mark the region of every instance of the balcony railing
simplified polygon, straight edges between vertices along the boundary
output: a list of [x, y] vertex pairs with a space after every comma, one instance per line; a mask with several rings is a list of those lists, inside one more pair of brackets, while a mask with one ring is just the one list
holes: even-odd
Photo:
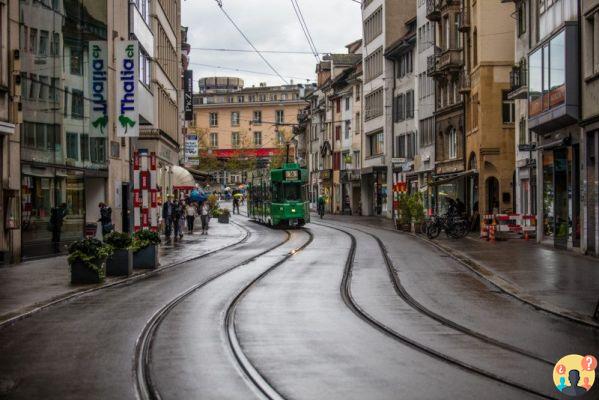
[[511, 91], [509, 97], [513, 99], [520, 98], [526, 98], [527, 94], [527, 71], [526, 60], [522, 59], [518, 65], [512, 67], [512, 71], [510, 73], [510, 77]]
[[461, 71], [458, 84], [459, 92], [463, 94], [467, 94], [470, 92], [471, 88], [471, 80], [470, 75], [469, 73], [465, 71]]
[[440, 54], [437, 60], [436, 68], [440, 70], [458, 68], [462, 67], [462, 49], [447, 49]]
[[441, 0], [426, 0], [426, 18], [432, 21], [436, 21], [440, 20], [441, 15], [440, 10], [440, 6]]

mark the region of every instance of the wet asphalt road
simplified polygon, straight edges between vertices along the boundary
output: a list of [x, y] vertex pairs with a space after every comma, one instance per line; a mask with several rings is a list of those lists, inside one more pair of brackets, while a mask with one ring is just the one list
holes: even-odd
[[[182, 293], [196, 287], [172, 307], [156, 325], [147, 354], [149, 386], [164, 399], [241, 399], [264, 398], [307, 399], [499, 399], [562, 398], [552, 385], [552, 363], [567, 353], [599, 354], [599, 331], [538, 311], [503, 294], [449, 258], [416, 239], [379, 229], [320, 220], [303, 230], [274, 230], [234, 217], [252, 235], [237, 245], [130, 285], [102, 290], [41, 312], [0, 330], [0, 398], [91, 399], [133, 399], [137, 397], [136, 342], [154, 314]], [[389, 268], [378, 241], [371, 234], [378, 237], [388, 253]], [[344, 275], [349, 283], [343, 291]]]

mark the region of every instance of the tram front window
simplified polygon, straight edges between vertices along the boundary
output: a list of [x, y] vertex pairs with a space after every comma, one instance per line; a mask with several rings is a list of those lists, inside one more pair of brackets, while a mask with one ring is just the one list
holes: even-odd
[[301, 189], [300, 185], [296, 184], [289, 184], [285, 185], [285, 199], [288, 200], [293, 201], [297, 201], [301, 200]]
[[273, 202], [297, 201], [301, 201], [301, 185], [296, 183], [290, 184], [286, 184], [277, 182], [272, 184]]

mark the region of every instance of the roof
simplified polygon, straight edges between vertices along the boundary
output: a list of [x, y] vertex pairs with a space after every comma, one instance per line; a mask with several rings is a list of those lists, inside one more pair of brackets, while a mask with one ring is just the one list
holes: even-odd
[[390, 58], [392, 59], [404, 53], [415, 46], [416, 32], [410, 32], [394, 42], [388, 47], [384, 54], [385, 58]]
[[353, 65], [357, 62], [362, 59], [362, 54], [330, 54], [324, 56], [323, 59], [327, 60], [327, 59], [331, 60], [334, 64], [339, 65]]

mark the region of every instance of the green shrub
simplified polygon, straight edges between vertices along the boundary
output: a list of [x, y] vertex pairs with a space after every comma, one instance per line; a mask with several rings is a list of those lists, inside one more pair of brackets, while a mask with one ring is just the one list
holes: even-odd
[[161, 243], [160, 237], [157, 232], [155, 232], [145, 229], [147, 230], [141, 230], [134, 233], [131, 248], [133, 252], [137, 252], [151, 245], [156, 245]]
[[410, 214], [412, 219], [414, 223], [423, 223], [425, 215], [424, 209], [424, 205], [421, 193], [417, 193], [412, 194], [408, 201], [410, 210]]
[[132, 237], [128, 234], [114, 231], [108, 234], [104, 238], [104, 242], [109, 245], [116, 249], [120, 250], [127, 249], [131, 246], [132, 242]]
[[94, 238], [88, 238], [74, 242], [70, 245], [68, 249], [69, 254], [68, 259], [68, 263], [71, 265], [78, 261], [82, 262], [86, 267], [98, 273], [101, 279], [104, 277], [104, 272], [101, 265], [103, 260], [104, 260], [113, 253], [112, 246], [103, 243], [99, 240]]

